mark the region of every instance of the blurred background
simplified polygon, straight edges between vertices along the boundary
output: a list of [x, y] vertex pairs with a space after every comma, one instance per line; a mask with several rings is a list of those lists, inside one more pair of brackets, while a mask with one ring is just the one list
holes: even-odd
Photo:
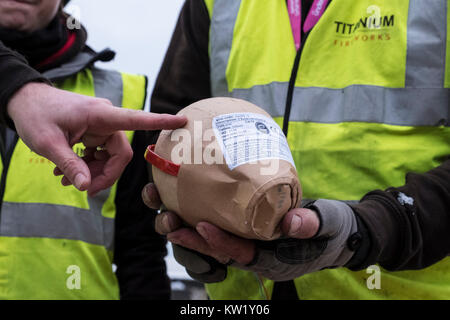
[[[149, 79], [148, 96], [145, 109], [149, 110], [149, 99], [179, 14], [184, 0], [159, 1], [155, 0], [73, 0], [66, 6], [66, 11], [78, 19], [88, 30], [88, 43], [94, 50], [101, 50], [108, 47], [116, 52], [115, 60], [106, 64], [98, 63], [97, 65], [109, 69], [116, 69], [124, 72], [142, 74], [146, 75]], [[166, 259], [169, 276], [172, 280], [173, 299], [192, 299], [199, 300], [207, 298], [202, 285], [192, 280], [181, 266], [174, 260], [170, 246], [168, 246], [169, 253]]]
[[159, 1], [155, 0], [71, 0], [64, 10], [78, 19], [88, 29], [88, 43], [94, 50], [101, 50], [108, 47], [117, 52], [114, 61], [107, 63], [102, 67], [110, 69], [118, 69], [124, 72], [144, 74], [149, 78], [149, 96], [152, 90], [161, 65], [184, 0]]

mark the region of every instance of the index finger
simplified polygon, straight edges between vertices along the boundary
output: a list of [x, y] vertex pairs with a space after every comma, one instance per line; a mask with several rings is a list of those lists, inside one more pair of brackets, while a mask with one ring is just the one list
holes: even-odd
[[162, 114], [157, 114], [138, 110], [134, 110], [123, 108], [111, 107], [105, 106], [104, 108], [92, 109], [89, 118], [89, 127], [96, 128], [107, 132], [121, 130], [135, 131], [136, 130], [152, 130], [175, 129], [179, 128], [185, 125], [187, 120], [185, 116]]

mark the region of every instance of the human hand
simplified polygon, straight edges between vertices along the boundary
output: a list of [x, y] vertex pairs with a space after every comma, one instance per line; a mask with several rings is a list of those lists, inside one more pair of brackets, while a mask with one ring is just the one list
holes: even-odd
[[[109, 100], [89, 97], [57, 89], [42, 83], [29, 83], [20, 89], [10, 100], [7, 107], [8, 113], [15, 125], [18, 134], [31, 150], [55, 163], [57, 167], [54, 171], [55, 175], [63, 175], [62, 184], [67, 185], [73, 184], [79, 190], [87, 190], [90, 197], [112, 185], [120, 176], [132, 157], [132, 149], [124, 133], [118, 130], [148, 130], [173, 129], [183, 126], [186, 121], [185, 117], [165, 115], [158, 115], [146, 112], [113, 107]], [[78, 157], [72, 150], [73, 145], [81, 141], [86, 147], [84, 158]]]
[[[344, 266], [353, 255], [354, 248], [348, 248], [347, 243], [348, 239], [357, 233], [357, 226], [356, 219], [350, 207], [340, 201], [318, 200], [309, 208], [298, 208], [291, 210], [286, 214], [281, 223], [282, 232], [287, 237], [272, 241], [259, 241], [240, 238], [225, 231], [207, 222], [199, 222], [195, 229], [183, 226], [181, 219], [174, 212], [163, 212], [156, 217], [155, 228], [158, 233], [167, 235], [167, 239], [174, 244], [174, 256], [179, 263], [186, 267], [187, 272], [195, 279], [206, 283], [223, 281], [226, 276], [226, 265], [230, 265], [246, 270], [254, 271], [269, 279], [281, 281], [293, 279], [304, 274], [329, 267]], [[157, 190], [153, 184], [149, 184], [144, 189], [142, 194], [144, 202], [151, 208], [158, 209], [161, 204]]]

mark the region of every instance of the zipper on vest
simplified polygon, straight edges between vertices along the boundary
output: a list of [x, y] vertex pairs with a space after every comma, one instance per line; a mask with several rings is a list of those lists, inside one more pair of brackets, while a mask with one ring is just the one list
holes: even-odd
[[[317, 20], [312, 27], [306, 32], [302, 35], [301, 40], [300, 47], [297, 51], [295, 58], [293, 67], [291, 73], [288, 89], [286, 101], [285, 111], [283, 119], [283, 132], [287, 138], [288, 131], [290, 115], [292, 107], [293, 97], [298, 71], [302, 53], [305, 46], [306, 41], [310, 33], [317, 22]], [[321, 12], [320, 16], [321, 18], [325, 11], [328, 7], [331, 1], [327, 1], [324, 11]], [[317, 3], [315, 0], [308, 9], [308, 11], [311, 11], [313, 6]], [[306, 15], [302, 17], [301, 21], [305, 21]], [[306, 11], [307, 10], [302, 10], [302, 16]], [[300, 28], [303, 30], [303, 23]], [[310, 14], [308, 12], [308, 17]]]
[[287, 138], [289, 124], [289, 120], [292, 107], [294, 88], [295, 90], [295, 85], [298, 73], [299, 66], [304, 46], [310, 32], [308, 32], [302, 37], [301, 41], [301, 45], [299, 49], [296, 54], [293, 67], [291, 73], [288, 89], [285, 109], [283, 121], [283, 133]]
[[[6, 180], [9, 167], [12, 156], [14, 150], [18, 140], [18, 136], [14, 131], [14, 133], [9, 129], [3, 126], [0, 138], [0, 150], [1, 158], [3, 166], [2, 171], [0, 185], [0, 224], [1, 222], [1, 216], [3, 201], [6, 185]], [[7, 131], [11, 131], [8, 133]]]

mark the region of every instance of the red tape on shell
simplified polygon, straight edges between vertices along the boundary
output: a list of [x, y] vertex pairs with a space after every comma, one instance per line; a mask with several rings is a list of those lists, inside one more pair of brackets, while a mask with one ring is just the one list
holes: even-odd
[[144, 156], [147, 162], [149, 162], [151, 165], [168, 174], [176, 177], [178, 174], [180, 167], [180, 165], [178, 165], [168, 160], [164, 159], [158, 155], [154, 152], [155, 148], [155, 145], [152, 145], [148, 146]]

